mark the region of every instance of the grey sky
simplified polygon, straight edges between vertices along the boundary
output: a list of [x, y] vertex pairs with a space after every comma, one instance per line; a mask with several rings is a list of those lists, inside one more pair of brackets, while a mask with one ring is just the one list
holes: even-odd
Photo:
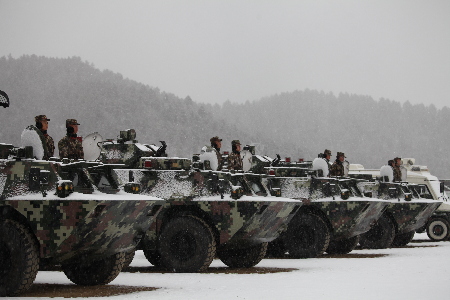
[[404, 1], [279, 1], [230, 1], [129, 1], [12, 1], [0, 0], [0, 56], [11, 54], [15, 59], [24, 54], [33, 54], [51, 57], [65, 57], [78, 56], [101, 69], [109, 69], [131, 79], [183, 97], [189, 95], [196, 102], [222, 103], [228, 99], [233, 102], [241, 102], [279, 93], [309, 88], [337, 94], [341, 92], [369, 95], [376, 99], [382, 97], [402, 102], [433, 104], [438, 108], [450, 105], [450, 0]]

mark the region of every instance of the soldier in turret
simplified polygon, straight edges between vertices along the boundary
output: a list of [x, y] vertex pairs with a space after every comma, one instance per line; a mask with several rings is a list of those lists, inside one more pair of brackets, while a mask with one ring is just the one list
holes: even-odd
[[402, 180], [402, 172], [400, 168], [400, 167], [402, 163], [401, 158], [397, 157], [395, 158], [394, 159], [394, 166], [393, 168], [394, 172], [394, 176], [393, 181], [396, 182], [401, 182]]
[[222, 139], [221, 139], [217, 136], [210, 138], [211, 146], [214, 150], [215, 150], [218, 162], [218, 164], [217, 171], [221, 170], [223, 166], [223, 164], [222, 157], [220, 153], [221, 143]]
[[231, 170], [242, 170], [243, 168], [243, 163], [242, 159], [240, 155], [241, 148], [241, 144], [239, 140], [233, 140], [231, 144], [232, 144], [232, 152], [228, 157], [228, 169]]
[[66, 119], [66, 125], [67, 133], [65, 137], [59, 141], [58, 145], [60, 158], [79, 159], [84, 159], [84, 153], [81, 141], [81, 138], [77, 136], [78, 128], [79, 124], [76, 119]]
[[330, 175], [331, 170], [330, 166], [331, 166], [330, 160], [331, 156], [331, 151], [327, 149], [325, 149], [323, 155], [322, 153], [322, 157], [327, 163], [329, 173]]
[[47, 134], [48, 126], [48, 121], [50, 121], [51, 120], [46, 117], [46, 115], [39, 115], [35, 117], [36, 128], [38, 128], [42, 133], [45, 139], [46, 146], [47, 150], [47, 154], [46, 152], [43, 157], [44, 160], [48, 160], [50, 157], [54, 156], [54, 151], [55, 147], [53, 138]]
[[336, 159], [330, 169], [330, 176], [343, 176], [345, 175], [343, 161], [344, 163], [345, 158], [346, 158], [344, 153], [340, 152], [337, 152]]

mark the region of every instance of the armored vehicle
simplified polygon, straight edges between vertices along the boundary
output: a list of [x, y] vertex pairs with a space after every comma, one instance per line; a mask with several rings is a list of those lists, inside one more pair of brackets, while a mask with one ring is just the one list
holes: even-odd
[[121, 192], [114, 194], [106, 194], [99, 191], [89, 170], [96, 170], [98, 175], [102, 170], [100, 164], [71, 161], [46, 161], [35, 158], [44, 154], [39, 131], [33, 126], [29, 126], [22, 135], [23, 138], [31, 137], [31, 142], [22, 140], [22, 144], [32, 144], [19, 149], [9, 144], [0, 144], [0, 296], [13, 296], [25, 291], [31, 286], [39, 269], [51, 265], [60, 265], [67, 276], [72, 282], [82, 285], [96, 285], [109, 283], [120, 273], [124, 262], [125, 254], [136, 246], [149, 227], [164, 203], [158, 198]]
[[217, 166], [217, 157], [207, 150], [191, 159], [166, 157], [164, 143], [159, 147], [152, 145], [137, 143], [134, 130], [122, 131], [118, 140], [108, 140], [102, 144], [102, 163], [123, 164], [123, 168], [114, 169], [113, 175], [119, 187], [127, 189], [135, 185], [143, 194], [163, 198], [166, 202], [161, 212], [148, 230], [139, 246], [150, 263], [174, 272], [202, 272], [207, 268], [216, 255], [229, 267], [250, 267], [256, 265], [265, 255], [268, 243], [279, 236], [302, 203], [284, 198], [271, 196], [266, 187], [259, 178], [249, 178], [247, 174], [213, 170], [210, 166]]
[[359, 235], [369, 230], [371, 225], [379, 218], [389, 203], [385, 201], [371, 198], [361, 193], [357, 186], [362, 180], [343, 178], [333, 178], [325, 177], [324, 172], [328, 171], [328, 167], [322, 168], [319, 163], [324, 159], [318, 158], [312, 162], [292, 162], [288, 159], [277, 162], [266, 156], [255, 155], [252, 147], [248, 147], [249, 152], [244, 152], [244, 166], [255, 173], [264, 174], [265, 180], [273, 193], [278, 193], [285, 197], [295, 199], [303, 203], [293, 219], [289, 224], [288, 230], [281, 235], [278, 239], [269, 244], [269, 255], [278, 256], [284, 255], [287, 251], [290, 257], [305, 258], [316, 257], [326, 252], [330, 254], [343, 254], [351, 252], [359, 242]]
[[371, 177], [375, 175], [374, 185], [371, 191], [374, 197], [390, 201], [389, 206], [370, 231], [360, 236], [360, 243], [362, 247], [376, 249], [387, 248], [393, 246], [405, 246], [413, 239], [415, 231], [425, 225], [430, 217], [443, 202], [420, 198], [417, 193], [411, 190], [411, 185], [406, 182], [392, 182], [393, 176], [392, 168], [389, 166], [385, 166], [380, 169], [378, 173], [367, 173], [350, 171], [350, 176], [354, 177], [367, 176]]

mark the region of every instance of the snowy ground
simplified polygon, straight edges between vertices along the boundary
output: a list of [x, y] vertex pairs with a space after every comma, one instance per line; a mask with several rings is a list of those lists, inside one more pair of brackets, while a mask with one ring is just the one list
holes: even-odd
[[[431, 242], [425, 234], [416, 234], [414, 240], [405, 248], [399, 248], [379, 250], [354, 250], [345, 258], [287, 259], [265, 259], [256, 267], [283, 268], [293, 268], [298, 269], [291, 272], [285, 272], [265, 274], [223, 274], [211, 273], [207, 274], [135, 273], [122, 272], [111, 284], [117, 285], [157, 287], [157, 290], [110, 297], [114, 299], [269, 299], [374, 299], [450, 299], [450, 242]], [[62, 272], [39, 272], [35, 283], [71, 284]], [[138, 251], [131, 267], [146, 267], [150, 265], [145, 258], [142, 252]], [[212, 267], [226, 267], [218, 260], [214, 260]], [[368, 254], [375, 257], [363, 257]]]

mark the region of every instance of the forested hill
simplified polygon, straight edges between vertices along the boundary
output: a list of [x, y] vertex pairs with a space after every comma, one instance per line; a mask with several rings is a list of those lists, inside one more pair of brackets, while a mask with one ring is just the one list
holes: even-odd
[[[417, 164], [427, 165], [433, 174], [442, 177], [450, 178], [450, 161], [449, 157], [450, 145], [450, 110], [447, 106], [439, 110], [434, 106], [412, 105], [408, 102], [402, 104], [385, 99], [377, 101], [367, 96], [343, 94], [336, 95], [310, 90], [305, 90], [271, 96], [260, 100], [243, 104], [224, 103], [220, 110], [215, 110], [215, 114], [233, 122], [241, 128], [252, 128], [254, 133], [293, 142], [302, 149], [302, 153], [297, 153], [301, 157], [313, 158], [326, 148], [331, 149], [334, 156], [337, 151], [344, 152], [351, 163], [361, 163], [367, 168], [378, 168], [394, 157], [415, 158]], [[290, 155], [298, 156], [296, 152]]]
[[368, 167], [379, 167], [395, 156], [416, 158], [417, 163], [426, 165], [438, 176], [450, 178], [450, 161], [447, 155], [450, 145], [449, 131], [450, 109], [446, 107], [438, 111], [434, 106], [414, 105], [382, 99], [378, 101], [366, 96], [342, 94], [338, 96], [309, 90], [281, 94], [242, 104], [225, 103], [221, 106], [198, 104], [189, 97], [182, 98], [125, 78], [121, 75], [107, 70], [101, 71], [78, 57], [59, 59], [31, 55], [18, 58], [0, 57], [0, 89], [7, 92], [12, 103], [9, 108], [0, 108], [0, 142], [20, 145], [20, 134], [27, 125], [34, 124], [34, 115], [45, 114], [51, 119], [49, 133], [57, 142], [65, 133], [65, 119], [76, 118], [81, 124], [79, 134], [84, 136], [97, 130], [104, 138], [116, 138], [120, 130], [134, 128], [137, 132], [137, 138], [140, 142], [158, 144], [162, 139], [167, 142], [169, 155], [189, 157], [194, 153], [198, 153], [203, 145], [209, 144], [209, 138], [216, 135], [224, 139], [223, 150], [230, 150], [231, 139], [240, 139], [243, 144], [259, 143], [260, 154], [290, 156], [294, 159], [301, 158], [312, 159], [326, 148], [331, 149], [334, 156], [338, 150], [344, 152], [351, 163], [360, 163]]
[[193, 153], [199, 153], [202, 146], [210, 144], [209, 139], [217, 135], [223, 139], [223, 150], [230, 150], [232, 139], [241, 139], [243, 143], [260, 142], [272, 153], [281, 151], [283, 145], [278, 145], [268, 138], [252, 135], [250, 130], [243, 130], [229, 122], [215, 119], [211, 114], [211, 105], [196, 104], [189, 96], [183, 99], [176, 96], [122, 77], [122, 75], [106, 70], [102, 71], [77, 57], [62, 59], [42, 57], [31, 55], [18, 58], [0, 57], [0, 90], [4, 90], [9, 96], [11, 103], [10, 108], [0, 108], [1, 129], [0, 134], [0, 142], [20, 146], [20, 135], [26, 126], [34, 123], [34, 115], [45, 114], [50, 119], [48, 132], [54, 139], [56, 144], [65, 134], [65, 119], [76, 118], [80, 124], [79, 135], [84, 136], [95, 131], [100, 133], [104, 138], [116, 138], [121, 130], [132, 128], [136, 129], [138, 141], [142, 143], [153, 143], [158, 145], [163, 140], [168, 143], [168, 155], [191, 158]]

